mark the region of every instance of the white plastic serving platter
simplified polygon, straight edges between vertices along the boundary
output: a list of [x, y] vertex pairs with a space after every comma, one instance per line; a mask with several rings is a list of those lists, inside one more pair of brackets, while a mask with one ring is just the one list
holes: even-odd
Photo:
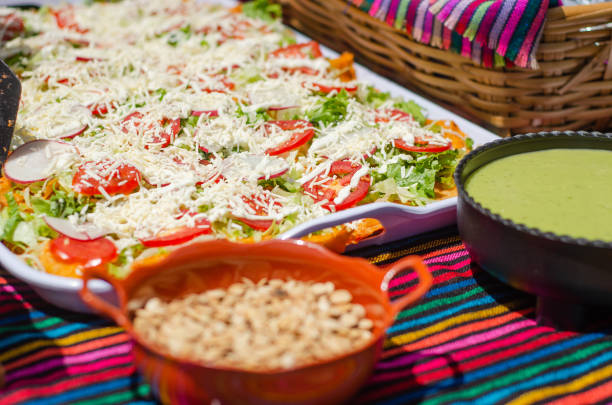
[[[422, 207], [413, 207], [387, 202], [372, 203], [331, 214], [302, 224], [278, 236], [279, 239], [299, 238], [315, 231], [363, 218], [377, 218], [386, 229], [383, 233], [352, 246], [351, 249], [372, 245], [378, 245], [415, 235], [456, 223], [456, 207], [457, 199], [454, 197], [434, 202]], [[0, 243], [0, 264], [15, 277], [27, 283], [42, 297], [49, 302], [66, 309], [78, 312], [91, 312], [90, 308], [83, 303], [78, 293], [82, 286], [82, 280], [48, 274], [30, 267]], [[384, 78], [357, 64], [356, 69], [359, 80], [371, 83], [378, 89], [389, 92], [394, 96], [399, 96], [413, 100], [426, 109], [429, 117], [433, 119], [446, 119], [455, 121], [463, 131], [473, 139], [475, 147], [498, 138], [497, 136], [483, 128]], [[89, 286], [93, 292], [108, 300], [114, 301], [115, 297], [110, 284], [100, 280], [92, 280]], [[0, 5], [39, 4], [60, 4], [59, 0], [31, 1], [0, 0]], [[230, 0], [217, 0], [208, 2], [231, 6], [237, 3]], [[338, 54], [322, 46], [324, 54], [330, 58]], [[300, 33], [296, 33], [299, 41], [306, 41], [310, 39]], [[80, 3], [80, 0], [67, 0], [71, 3]]]

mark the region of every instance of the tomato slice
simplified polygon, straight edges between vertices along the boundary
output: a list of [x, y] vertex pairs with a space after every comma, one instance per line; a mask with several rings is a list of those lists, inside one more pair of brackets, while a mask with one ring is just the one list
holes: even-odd
[[319, 58], [323, 56], [320, 47], [318, 43], [314, 41], [309, 41], [309, 42], [298, 44], [294, 44], [283, 47], [271, 52], [269, 55], [272, 57], [303, 58]]
[[[283, 67], [282, 70], [286, 72], [293, 73], [300, 73], [306, 75], [315, 76], [319, 74], [319, 71], [316, 70], [308, 67]], [[274, 72], [267, 75], [269, 78], [274, 79], [278, 78], [280, 76], [278, 73]]]
[[278, 146], [268, 149], [266, 153], [273, 156], [278, 155], [297, 148], [303, 145], [312, 139], [315, 133], [313, 125], [309, 122], [304, 120], [287, 120], [285, 121], [267, 121], [265, 128], [266, 132], [269, 134], [273, 131], [273, 127], [277, 127], [284, 131], [294, 131], [289, 140]]
[[[428, 141], [417, 137], [415, 140], [415, 145], [410, 145], [401, 139], [397, 139], [393, 141], [393, 146], [406, 151], [417, 152], [436, 153], [445, 151], [451, 148], [452, 144], [450, 141], [447, 145], [429, 145]], [[386, 111], [385, 116], [380, 116], [376, 117], [375, 122], [388, 122], [392, 121], [405, 122], [412, 122], [414, 119], [411, 114], [405, 112], [397, 109], [391, 109]]]
[[415, 143], [418, 145], [410, 145], [401, 139], [397, 139], [393, 141], [393, 146], [406, 151], [414, 152], [418, 152], [435, 153], [443, 152], [450, 149], [452, 145], [450, 141], [445, 145], [429, 145], [428, 141], [415, 138]]
[[22, 18], [13, 13], [9, 13], [0, 17], [0, 26], [3, 30], [1, 40], [3, 41], [7, 41], [15, 38], [24, 32], [25, 26]]
[[75, 61], [80, 62], [89, 62], [96, 61], [94, 62], [104, 61], [104, 59], [100, 58], [91, 57], [77, 56], [75, 57]]
[[236, 85], [232, 81], [231, 82], [227, 76], [222, 76], [219, 80], [221, 84], [224, 88], [205, 88], [201, 90], [207, 93], [214, 93], [212, 92], [225, 94], [229, 89], [230, 91], [234, 90]]
[[375, 123], [395, 121], [404, 122], [410, 122], [414, 121], [412, 115], [401, 110], [397, 109], [391, 109], [383, 111], [387, 114], [382, 115], [382, 111], [378, 110], [381, 115], [378, 115], [375, 119]]
[[[91, 111], [92, 115], [97, 115], [99, 116], [107, 114], [109, 111], [109, 105], [105, 103], [94, 103], [87, 106], [87, 108]], [[115, 103], [111, 101], [110, 105], [110, 109], [115, 109], [116, 107]]]
[[344, 90], [348, 93], [353, 93], [357, 91], [358, 90], [357, 86], [330, 86], [314, 82], [312, 84], [317, 90], [318, 91], [322, 93], [328, 94], [334, 91], [337, 92]]
[[[141, 176], [140, 171], [130, 164], [122, 163], [111, 169], [111, 167], [115, 166], [116, 162], [107, 159], [99, 162], [88, 161], [81, 165], [73, 177], [72, 186], [75, 191], [82, 194], [91, 196], [102, 194], [101, 189], [110, 195], [121, 194], [129, 194], [139, 187]], [[95, 178], [88, 173], [99, 173]]]
[[74, 10], [70, 7], [64, 7], [64, 8], [52, 10], [52, 13], [56, 21], [57, 26], [61, 29], [69, 30], [77, 32], [83, 34], [89, 32], [89, 29], [83, 28], [76, 22], [74, 14]]
[[83, 241], [72, 239], [66, 236], [61, 236], [50, 241], [50, 250], [55, 257], [63, 261], [73, 263], [77, 263], [86, 267], [96, 267], [114, 260], [117, 256], [117, 249], [114, 243], [109, 239], [103, 237], [95, 240]]
[[316, 202], [327, 200], [321, 207], [331, 211], [338, 211], [349, 208], [354, 206], [367, 195], [370, 185], [370, 174], [361, 177], [357, 185], [344, 200], [337, 204], [333, 202], [340, 190], [350, 184], [352, 178], [355, 174], [362, 166], [358, 164], [345, 160], [333, 162], [330, 169], [329, 176], [322, 174], [316, 177], [303, 185], [304, 192], [314, 198]]
[[[262, 216], [267, 216], [268, 214], [266, 207], [269, 206], [270, 198], [260, 196], [258, 197], [252, 195], [251, 197], [242, 196], [242, 200], [247, 204], [255, 211], [255, 215]], [[273, 220], [265, 219], [253, 219], [241, 217], [234, 217], [239, 220], [255, 230], [264, 231], [268, 230], [272, 226], [274, 222]], [[278, 206], [282, 206], [278, 201], [274, 201], [272, 205]]]
[[[151, 138], [151, 142], [154, 144], [160, 144], [162, 148], [167, 147], [181, 130], [181, 125], [180, 118], [173, 119], [163, 118], [160, 122], [160, 124], [165, 127], [159, 132], [154, 130], [154, 124], [149, 124], [145, 130], [140, 129], [142, 120], [145, 116], [140, 111], [135, 111], [124, 118], [122, 122], [122, 129], [124, 133], [128, 133], [130, 129], [130, 126], [136, 128], [141, 135], [145, 135], [149, 132], [153, 132]], [[149, 145], [145, 145], [145, 148], [149, 149]]]
[[[140, 242], [147, 247], [161, 247], [181, 244], [193, 239], [198, 236], [212, 233], [211, 223], [205, 218], [200, 218], [195, 220], [195, 227], [184, 227], [160, 233], [153, 238], [147, 239], [141, 239]], [[194, 216], [198, 214], [194, 212], [186, 212], [177, 217], [180, 218], [185, 215]]]

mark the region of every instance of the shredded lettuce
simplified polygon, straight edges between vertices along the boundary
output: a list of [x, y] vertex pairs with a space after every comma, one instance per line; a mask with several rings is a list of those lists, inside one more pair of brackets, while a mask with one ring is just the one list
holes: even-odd
[[33, 223], [20, 221], [16, 227], [12, 236], [12, 240], [11, 242], [19, 245], [32, 246], [36, 245], [38, 235], [35, 228]]
[[297, 193], [300, 189], [300, 185], [291, 178], [285, 178], [283, 176], [275, 178], [266, 180], [261, 180], [257, 183], [264, 188], [268, 188], [272, 189], [278, 187], [281, 189], [290, 193]]
[[278, 4], [270, 4], [268, 0], [255, 0], [242, 4], [242, 13], [249, 17], [260, 19], [266, 21], [273, 21], [282, 17], [282, 7]]
[[108, 269], [109, 273], [115, 277], [120, 278], [124, 278], [130, 273], [131, 269], [128, 265], [138, 256], [145, 250], [145, 246], [139, 243], [129, 246], [125, 248], [120, 251], [117, 258], [114, 263], [108, 264]]
[[424, 113], [422, 107], [415, 102], [411, 100], [409, 101], [396, 101], [393, 105], [393, 107], [406, 113], [410, 114], [420, 125], [424, 125], [426, 122], [426, 118]]
[[326, 97], [324, 102], [320, 103], [315, 110], [307, 114], [312, 124], [327, 125], [338, 122], [346, 117], [349, 100], [349, 95], [343, 88], [340, 92], [332, 96]]
[[409, 161], [402, 161], [388, 165], [385, 173], [373, 172], [374, 184], [373, 190], [382, 194], [388, 199], [398, 198], [402, 203], [411, 202], [421, 204], [435, 198], [435, 187], [437, 183], [445, 187], [453, 187], [453, 181], [452, 176], [457, 162], [458, 150], [449, 150], [438, 153], [425, 153], [409, 152], [413, 159]]
[[54, 217], [59, 217], [64, 218], [73, 214], [82, 212], [85, 206], [89, 206], [88, 211], [91, 212], [95, 206], [95, 204], [89, 202], [86, 198], [80, 197], [73, 193], [62, 190], [55, 190], [52, 196], [47, 200], [40, 198], [32, 198], [30, 202], [33, 209], [36, 214], [42, 214]]
[[11, 192], [4, 194], [7, 201], [7, 207], [5, 210], [5, 215], [6, 220], [4, 224], [4, 229], [2, 235], [2, 239], [8, 242], [15, 243], [14, 236], [16, 230], [19, 224], [23, 219], [20, 213], [18, 205], [12, 193]]
[[373, 86], [367, 86], [367, 93], [364, 101], [370, 105], [375, 108], [379, 108], [383, 103], [390, 99], [391, 96], [389, 92], [382, 92], [378, 90]]

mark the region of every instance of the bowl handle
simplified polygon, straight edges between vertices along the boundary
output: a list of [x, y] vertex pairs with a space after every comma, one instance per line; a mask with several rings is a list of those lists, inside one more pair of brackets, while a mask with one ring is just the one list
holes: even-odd
[[418, 285], [411, 291], [397, 300], [391, 303], [393, 311], [393, 318], [395, 318], [400, 311], [413, 304], [426, 294], [433, 282], [432, 277], [426, 265], [420, 257], [414, 255], [405, 257], [396, 262], [385, 274], [381, 283], [380, 287], [382, 291], [388, 291], [389, 282], [399, 272], [407, 268], [411, 268], [418, 274]]
[[88, 287], [88, 280], [96, 278], [109, 282], [117, 292], [121, 291], [115, 281], [103, 270], [99, 268], [88, 268], [83, 270], [83, 285], [80, 294], [81, 297], [85, 303], [99, 312], [112, 319], [119, 325], [125, 328], [129, 323], [127, 318], [119, 308], [109, 303], [93, 293]]

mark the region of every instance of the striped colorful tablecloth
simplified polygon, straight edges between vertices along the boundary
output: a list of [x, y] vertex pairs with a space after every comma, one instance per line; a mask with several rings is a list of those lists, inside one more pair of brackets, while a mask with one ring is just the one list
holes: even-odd
[[[407, 254], [418, 254], [424, 256], [435, 279], [433, 288], [418, 306], [403, 311], [390, 331], [383, 355], [371, 379], [351, 404], [459, 403], [470, 404], [506, 403], [517, 404], [540, 403], [577, 404], [612, 402], [612, 321], [609, 310], [594, 315], [588, 331], [584, 333], [564, 332], [538, 326], [534, 321], [534, 298], [506, 286], [472, 265], [455, 229], [446, 229], [432, 234], [404, 240], [384, 247], [359, 252], [382, 267]], [[0, 275], [0, 361], [5, 369], [4, 388], [0, 389], [0, 404], [53, 404], [76, 403], [86, 404], [154, 403], [148, 386], [138, 377], [130, 351], [130, 343], [123, 332], [108, 321], [92, 316], [73, 314], [51, 307], [34, 294], [27, 286], [2, 271]], [[400, 296], [416, 281], [410, 273], [395, 277], [392, 283], [392, 296]]]

